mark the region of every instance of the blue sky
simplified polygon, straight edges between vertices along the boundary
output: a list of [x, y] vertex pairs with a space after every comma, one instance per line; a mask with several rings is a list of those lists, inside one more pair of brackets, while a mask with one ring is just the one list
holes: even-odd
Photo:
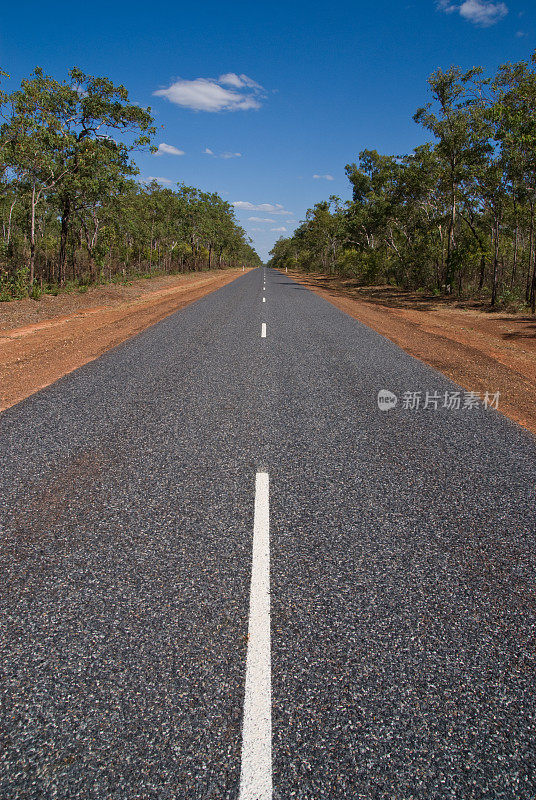
[[268, 3], [238, 2], [143, 3], [95, 0], [88, 4], [30, 2], [5, 4], [0, 25], [0, 64], [13, 78], [5, 88], [14, 88], [36, 65], [60, 79], [73, 64], [92, 74], [106, 75], [129, 88], [131, 99], [153, 109], [157, 127], [156, 144], [167, 145], [158, 156], [142, 155], [137, 158], [142, 177], [191, 184], [208, 191], [216, 191], [236, 207], [237, 215], [263, 259], [278, 236], [289, 235], [311, 205], [334, 194], [348, 200], [350, 193], [343, 169], [364, 147], [401, 155], [426, 139], [425, 133], [411, 120], [415, 109], [428, 100], [427, 76], [438, 67], [481, 65], [492, 72], [500, 63], [528, 58], [536, 46], [536, 5], [533, 0], [377, 0], [373, 2]]

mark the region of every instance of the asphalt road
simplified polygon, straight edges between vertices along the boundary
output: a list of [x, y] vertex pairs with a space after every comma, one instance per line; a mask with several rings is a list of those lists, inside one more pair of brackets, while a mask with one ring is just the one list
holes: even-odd
[[[252, 272], [161, 322], [0, 415], [1, 498], [0, 603], [1, 714], [0, 789], [1, 800], [150, 800], [239, 798], [241, 762], [248, 747], [244, 711], [249, 706], [255, 731], [259, 703], [268, 701], [271, 752], [262, 765], [259, 798], [398, 800], [533, 799], [536, 795], [535, 611], [536, 607], [536, 439], [491, 409], [443, 409], [443, 398], [458, 389], [450, 381], [277, 271]], [[268, 568], [262, 537], [269, 522], [270, 602], [254, 605], [253, 596]], [[438, 392], [437, 408], [403, 408], [403, 392]], [[253, 693], [271, 657], [271, 685], [247, 706], [246, 661]], [[380, 412], [375, 397], [385, 388], [400, 397], [395, 409]], [[269, 505], [255, 505], [259, 472], [269, 480]], [[254, 528], [261, 549], [255, 578]], [[261, 667], [248, 652], [258, 645]], [[254, 797], [242, 786], [242, 800]]]

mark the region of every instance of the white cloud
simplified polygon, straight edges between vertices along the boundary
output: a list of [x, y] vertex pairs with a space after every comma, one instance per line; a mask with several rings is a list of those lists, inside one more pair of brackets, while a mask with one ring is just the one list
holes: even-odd
[[221, 84], [232, 86], [236, 88], [241, 88], [246, 87], [256, 89], [263, 92], [263, 87], [259, 84], [244, 74], [238, 75], [235, 73], [227, 73], [220, 76], [218, 82]]
[[323, 175], [318, 174], [314, 174], [313, 177], [315, 179], [323, 179], [329, 181], [333, 181], [334, 177], [330, 174], [321, 174]]
[[220, 76], [218, 80], [220, 84], [223, 84], [228, 86], [232, 86], [236, 88], [243, 88], [244, 84], [240, 77], [235, 73], [227, 73]]
[[264, 90], [261, 86], [246, 76], [229, 73], [217, 79], [198, 78], [193, 80], [178, 79], [166, 89], [158, 89], [152, 94], [166, 98], [171, 102], [180, 106], [198, 111], [216, 112], [223, 111], [254, 110], [261, 107], [261, 100], [264, 96]]
[[185, 154], [184, 151], [179, 149], [174, 146], [164, 143], [160, 143], [157, 151], [154, 155], [159, 156], [166, 154], [169, 155], [181, 156]]
[[451, 0], [438, 0], [437, 5], [438, 9], [446, 13], [459, 13], [460, 16], [470, 22], [480, 27], [489, 27], [495, 24], [508, 14], [508, 8], [504, 2], [498, 2], [495, 0], [463, 0], [463, 2], [454, 2]]
[[156, 182], [167, 185], [171, 185], [173, 182], [170, 180], [164, 177], [159, 177], [149, 176], [147, 179], [148, 182], [156, 181]]
[[231, 204], [236, 208], [240, 210], [255, 212], [254, 211], [267, 213], [277, 215], [288, 215], [289, 211], [284, 209], [284, 207], [280, 204], [267, 204], [269, 203], [254, 204], [248, 201], [236, 201]]
[[274, 232], [287, 232], [287, 228], [283, 226], [284, 227], [272, 228], [271, 231]]
[[238, 152], [234, 152], [228, 151], [218, 154], [213, 151], [207, 147], [204, 151], [205, 154], [218, 158], [227, 159], [239, 158], [242, 157], [242, 153]]
[[267, 223], [273, 222], [273, 220], [268, 218], [262, 218], [254, 216], [248, 217], [248, 221], [260, 223], [261, 222], [269, 222]]

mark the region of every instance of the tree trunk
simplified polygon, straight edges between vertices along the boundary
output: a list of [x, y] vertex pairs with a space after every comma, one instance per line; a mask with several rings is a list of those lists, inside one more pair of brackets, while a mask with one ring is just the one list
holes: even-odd
[[529, 240], [529, 257], [528, 261], [526, 285], [525, 298], [526, 302], [530, 303], [531, 287], [531, 277], [533, 261], [534, 245], [534, 204], [532, 200], [530, 202], [530, 217]]
[[69, 231], [71, 211], [70, 202], [68, 198], [64, 203], [61, 218], [61, 224], [60, 243], [58, 263], [58, 272], [59, 282], [62, 286], [65, 282], [66, 276], [67, 248], [67, 243]]
[[438, 280], [438, 289], [441, 290], [442, 286], [446, 279], [445, 259], [444, 236], [442, 225], [439, 225], [438, 227], [440, 239], [441, 253], [441, 259], [440, 272], [441, 276]]
[[536, 312], [536, 262], [532, 268], [532, 281], [530, 289], [530, 309], [534, 315]]
[[436, 259], [434, 264], [435, 268], [435, 275], [436, 287], [438, 291], [441, 291], [441, 270], [439, 260]]
[[480, 268], [479, 285], [479, 290], [482, 290], [484, 285], [485, 278], [486, 262], [484, 253], [482, 253], [481, 256]]
[[498, 275], [499, 253], [499, 221], [496, 217], [494, 228], [494, 249], [493, 272], [493, 278], [491, 302], [492, 307], [496, 304], [498, 285]]
[[12, 219], [12, 215], [14, 207], [15, 206], [17, 201], [15, 200], [11, 205], [9, 214], [7, 232], [6, 243], [7, 247], [9, 247], [11, 235]]
[[519, 246], [518, 242], [519, 236], [519, 228], [517, 212], [517, 205], [516, 196], [514, 192], [514, 216], [515, 220], [514, 241], [514, 246], [513, 261], [510, 285], [511, 289], [513, 289], [515, 285], [516, 276], [517, 272], [518, 252]]
[[531, 207], [531, 241], [529, 253], [529, 275], [532, 273], [530, 284], [529, 299], [532, 314], [536, 314], [536, 261], [534, 258], [534, 230], [533, 232], [534, 224], [534, 204], [531, 200], [530, 209]]
[[456, 201], [456, 186], [452, 185], [451, 206], [451, 210], [450, 214], [447, 247], [447, 258], [445, 280], [447, 286], [451, 284], [452, 280], [452, 256], [455, 246], [455, 230], [457, 206]]
[[37, 203], [39, 198], [36, 199], [35, 182], [32, 187], [31, 210], [30, 233], [30, 251], [29, 274], [29, 286], [32, 287], [34, 282], [35, 272], [35, 212]]

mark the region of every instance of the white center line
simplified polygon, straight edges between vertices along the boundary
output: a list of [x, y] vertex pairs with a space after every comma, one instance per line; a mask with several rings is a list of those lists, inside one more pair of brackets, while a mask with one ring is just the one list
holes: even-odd
[[263, 302], [266, 302], [266, 298], [263, 297]]
[[269, 535], [269, 474], [261, 472], [256, 475], [252, 564], [245, 689], [242, 741], [241, 770], [239, 800], [272, 800], [272, 763], [271, 740], [272, 736], [271, 713], [271, 651], [270, 628], [270, 558]]
[[262, 323], [261, 332], [261, 338], [266, 338], [266, 323]]

